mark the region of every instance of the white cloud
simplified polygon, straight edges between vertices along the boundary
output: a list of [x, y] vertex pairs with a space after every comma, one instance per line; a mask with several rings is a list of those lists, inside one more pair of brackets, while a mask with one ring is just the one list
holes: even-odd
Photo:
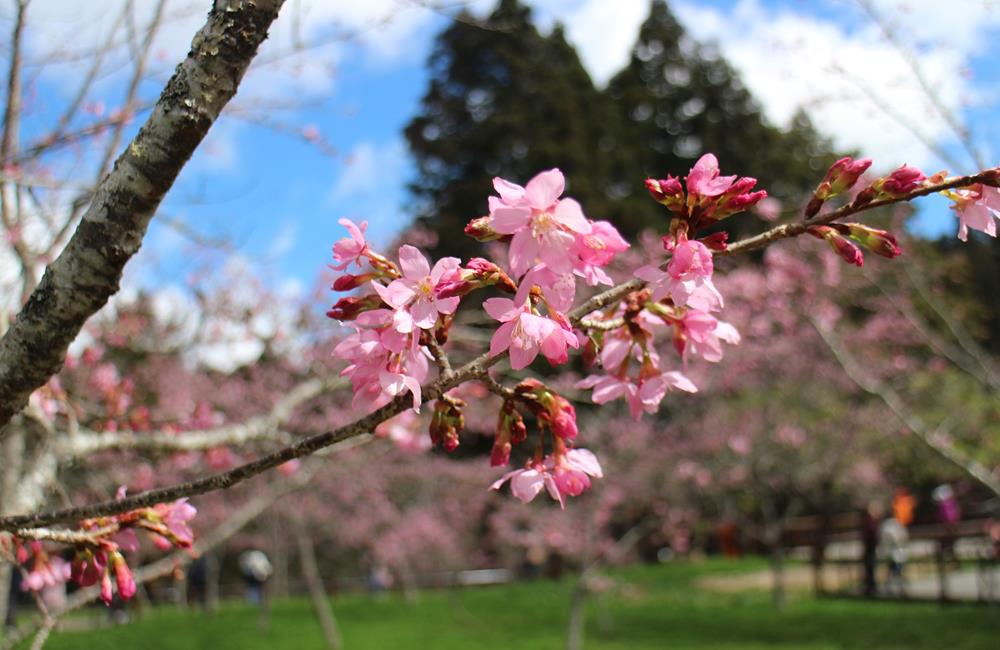
[[[785, 126], [798, 108], [805, 108], [821, 130], [832, 137], [839, 148], [859, 150], [875, 158], [880, 169], [907, 162], [932, 168], [943, 164], [918, 138], [947, 144], [953, 140], [953, 132], [920, 87], [901, 52], [886, 40], [879, 27], [845, 4], [832, 5], [851, 13], [836, 21], [764, 6], [757, 0], [739, 0], [729, 12], [688, 2], [673, 5], [683, 24], [699, 39], [714, 39], [773, 121]], [[957, 0], [948, 4], [924, 0], [882, 0], [876, 4], [881, 15], [890, 16], [905, 46], [913, 51], [917, 63], [939, 102], [950, 111], [959, 113], [975, 93], [963, 71], [968, 58], [981, 54], [993, 29], [1000, 25], [1000, 11], [989, 11], [984, 3], [973, 0]]]
[[618, 0], [612, 3], [605, 0], [586, 0], [582, 2], [537, 2], [539, 16], [543, 24], [552, 19], [562, 22], [566, 28], [567, 38], [577, 50], [581, 59], [597, 85], [603, 86], [629, 62], [631, 50], [636, 40], [639, 28], [648, 15], [649, 0]]
[[298, 238], [299, 226], [297, 221], [290, 219], [285, 219], [280, 224], [278, 230], [269, 246], [266, 254], [269, 259], [280, 259], [293, 250]]
[[330, 201], [337, 201], [367, 197], [377, 198], [382, 195], [387, 182], [396, 184], [401, 177], [406, 163], [406, 149], [402, 141], [396, 140], [383, 144], [379, 144], [365, 140], [356, 145], [344, 160], [343, 165], [336, 177], [330, 193]]

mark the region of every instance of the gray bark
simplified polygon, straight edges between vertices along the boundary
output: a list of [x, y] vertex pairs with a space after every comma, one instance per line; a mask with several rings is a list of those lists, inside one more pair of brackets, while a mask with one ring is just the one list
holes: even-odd
[[67, 348], [85, 323], [118, 289], [124, 266], [139, 249], [152, 216], [176, 178], [236, 90], [284, 0], [217, 0], [204, 27], [195, 35], [188, 57], [176, 69], [142, 128], [116, 162], [113, 169], [98, 186], [91, 203], [64, 251], [48, 266], [42, 280], [0, 342], [0, 429], [26, 405], [29, 395], [62, 368]]

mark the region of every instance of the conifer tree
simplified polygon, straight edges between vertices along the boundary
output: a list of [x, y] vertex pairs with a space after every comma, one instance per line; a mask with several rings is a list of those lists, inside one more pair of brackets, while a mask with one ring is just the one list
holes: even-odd
[[828, 146], [816, 133], [803, 112], [796, 116], [787, 132], [768, 124], [760, 107], [734, 71], [713, 46], [699, 44], [688, 35], [662, 0], [653, 0], [648, 18], [642, 25], [628, 65], [610, 81], [607, 91], [622, 120], [619, 141], [625, 143], [613, 156], [611, 187], [619, 189], [625, 208], [624, 232], [630, 233], [663, 219], [659, 209], [648, 201], [643, 187], [633, 179], [685, 174], [697, 158], [707, 150], [716, 154], [723, 169], [737, 168], [758, 179], [760, 185], [773, 196], [796, 204], [806, 192], [812, 190], [817, 174], [833, 161]]
[[[558, 25], [549, 36], [541, 35], [532, 22], [530, 10], [515, 0], [502, 0], [483, 24], [476, 25], [468, 15], [456, 21], [439, 35], [429, 62], [432, 78], [418, 114], [404, 131], [417, 165], [418, 177], [410, 187], [418, 201], [420, 222], [438, 232], [458, 233], [470, 219], [487, 213], [483, 198], [494, 175], [524, 183], [540, 170], [559, 166], [570, 182], [567, 193], [581, 201], [593, 218], [605, 218], [608, 200], [600, 179], [608, 178], [600, 151], [609, 147], [604, 135], [614, 114], [605, 97], [598, 91]], [[478, 244], [467, 237], [442, 237], [434, 254], [469, 255], [478, 251]]]

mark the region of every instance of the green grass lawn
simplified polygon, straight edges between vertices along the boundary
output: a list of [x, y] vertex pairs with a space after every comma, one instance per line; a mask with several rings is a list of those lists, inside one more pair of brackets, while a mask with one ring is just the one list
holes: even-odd
[[[744, 650], [774, 648], [813, 650], [854, 649], [995, 650], [1000, 647], [1000, 612], [984, 607], [883, 603], [794, 597], [785, 612], [775, 612], [766, 593], [717, 594], [699, 590], [691, 585], [693, 578], [710, 573], [743, 571], [761, 564], [716, 562], [633, 568], [615, 573], [618, 588], [592, 600], [588, 609], [586, 647], [594, 649], [707, 649]], [[413, 604], [395, 595], [375, 599], [356, 594], [335, 599], [332, 604], [345, 639], [345, 650], [413, 648], [424, 650], [475, 649], [563, 649], [572, 582], [538, 582], [498, 587], [426, 592]], [[46, 647], [54, 650], [120, 648], [141, 648], [145, 650], [269, 650], [323, 648], [319, 626], [307, 601], [291, 600], [275, 603], [267, 630], [257, 627], [257, 611], [241, 604], [229, 604], [213, 615], [158, 608], [129, 625], [87, 632], [54, 632]], [[606, 613], [599, 622], [598, 607]]]

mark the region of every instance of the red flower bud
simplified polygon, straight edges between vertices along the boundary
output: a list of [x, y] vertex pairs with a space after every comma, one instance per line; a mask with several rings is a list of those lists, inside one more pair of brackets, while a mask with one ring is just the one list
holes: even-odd
[[898, 198], [907, 195], [918, 187], [926, 178], [922, 171], [914, 167], [903, 165], [894, 171], [888, 176], [876, 182], [874, 185], [879, 192], [889, 198]]
[[845, 262], [859, 266], [863, 266], [863, 254], [859, 247], [840, 234], [834, 228], [827, 226], [813, 226], [808, 228], [808, 232], [815, 237], [825, 239], [837, 255], [841, 257]]
[[504, 237], [504, 235], [495, 231], [492, 226], [492, 219], [488, 216], [485, 216], [473, 219], [465, 226], [464, 232], [466, 235], [480, 242], [486, 242], [498, 240]]
[[342, 298], [326, 313], [327, 317], [341, 321], [348, 321], [356, 319], [360, 313], [378, 308], [382, 306], [381, 298], [375, 294], [369, 294], [362, 296], [350, 296]]
[[713, 251], [720, 252], [726, 250], [728, 241], [728, 233], [724, 231], [720, 231], [702, 238], [699, 240], [708, 248]]
[[464, 416], [462, 410], [465, 404], [462, 400], [447, 395], [443, 396], [436, 400], [429, 430], [431, 439], [434, 444], [440, 444], [448, 452], [454, 451], [460, 445], [459, 434], [464, 427]]
[[901, 251], [895, 237], [887, 231], [873, 228], [857, 223], [849, 223], [845, 224], [830, 224], [840, 233], [850, 237], [875, 254], [891, 259], [900, 255]]

